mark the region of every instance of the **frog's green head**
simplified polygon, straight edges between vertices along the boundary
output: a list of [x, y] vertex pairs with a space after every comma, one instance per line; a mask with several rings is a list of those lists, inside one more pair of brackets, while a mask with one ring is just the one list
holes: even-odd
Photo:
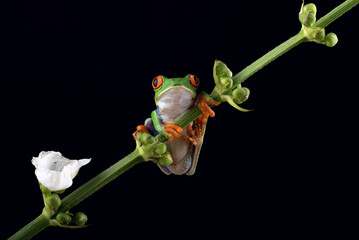
[[156, 105], [158, 100], [158, 99], [168, 91], [171, 89], [176, 88], [180, 88], [184, 89], [192, 94], [193, 98], [195, 98], [197, 94], [197, 89], [199, 85], [199, 78], [196, 76], [192, 74], [188, 74], [183, 78], [167, 78], [161, 75], [153, 79], [152, 84], [153, 88], [155, 92], [155, 99]]

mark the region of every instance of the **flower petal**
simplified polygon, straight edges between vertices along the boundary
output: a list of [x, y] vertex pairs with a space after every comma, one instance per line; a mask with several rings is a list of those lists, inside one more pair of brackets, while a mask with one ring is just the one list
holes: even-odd
[[90, 159], [80, 159], [82, 160], [78, 160], [74, 162], [74, 164], [69, 165], [70, 167], [70, 173], [72, 178], [74, 178], [77, 174], [80, 168], [85, 165], [89, 163], [92, 160]]
[[36, 169], [35, 174], [39, 182], [50, 190], [55, 191], [64, 190], [72, 185], [72, 180], [77, 174], [80, 168], [85, 165], [89, 163], [92, 159], [70, 160], [62, 156], [61, 152], [47, 151], [43, 151], [39, 153], [39, 157], [33, 157], [32, 162]]
[[81, 166], [87, 165], [91, 160], [91, 157], [90, 159], [81, 159], [77, 161], [81, 164]]
[[39, 182], [51, 191], [57, 191], [66, 189], [72, 185], [72, 179], [69, 171], [60, 172], [49, 170], [39, 169], [35, 169], [35, 174]]

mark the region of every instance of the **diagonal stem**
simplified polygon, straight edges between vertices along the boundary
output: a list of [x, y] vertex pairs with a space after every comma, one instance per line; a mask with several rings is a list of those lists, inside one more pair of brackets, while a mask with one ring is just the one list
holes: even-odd
[[[302, 42], [304, 41], [304, 36], [300, 33], [289, 39], [269, 52], [245, 68], [240, 72], [233, 77], [233, 86], [235, 86], [239, 83], [243, 82], [255, 73], [268, 64]], [[312, 27], [325, 27], [327, 26], [359, 3], [359, 0], [347, 0], [331, 11], [323, 17], [316, 22]], [[234, 89], [230, 89], [223, 94], [225, 94]]]
[[[243, 82], [255, 73], [279, 57], [304, 41], [304, 37], [301, 31], [298, 34], [292, 37], [275, 48], [267, 53], [257, 60], [250, 65], [245, 68], [240, 72], [233, 77], [233, 86], [237, 86], [238, 84]], [[231, 91], [233, 89], [231, 89], [227, 91]]]
[[57, 212], [64, 212], [68, 211], [75, 206], [81, 202], [86, 198], [116, 178], [123, 173], [137, 164], [143, 161], [143, 160], [139, 153], [137, 149], [130, 154], [110, 167], [99, 174], [78, 188], [62, 200], [62, 203]]
[[313, 26], [314, 27], [325, 27], [327, 26], [341, 16], [359, 3], [359, 0], [347, 0], [338, 6], [323, 17], [316, 22]]
[[42, 215], [41, 215], [35, 219], [31, 222], [29, 223], [21, 229], [8, 239], [9, 240], [26, 240], [30, 239], [38, 233], [47, 227], [50, 226], [50, 220], [44, 216]]

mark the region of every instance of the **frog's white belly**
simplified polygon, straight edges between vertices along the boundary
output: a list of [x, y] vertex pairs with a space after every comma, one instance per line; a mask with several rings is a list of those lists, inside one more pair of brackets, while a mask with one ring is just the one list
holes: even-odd
[[189, 89], [179, 86], [175, 86], [164, 92], [158, 97], [157, 102], [157, 106], [159, 110], [159, 113], [163, 119], [164, 124], [173, 123], [175, 119], [193, 107], [195, 101], [193, 93]]
[[[193, 107], [195, 102], [194, 95], [191, 91], [183, 87], [177, 86], [179, 87], [173, 87], [160, 96], [157, 101], [157, 105], [158, 109], [163, 121], [163, 124], [173, 123], [175, 119]], [[168, 149], [172, 156], [173, 162], [168, 168], [172, 173], [177, 174], [183, 174], [188, 171], [192, 164], [192, 156], [193, 146], [190, 142], [186, 140], [182, 138], [176, 138], [166, 143]], [[187, 135], [187, 129], [183, 128], [181, 135]]]

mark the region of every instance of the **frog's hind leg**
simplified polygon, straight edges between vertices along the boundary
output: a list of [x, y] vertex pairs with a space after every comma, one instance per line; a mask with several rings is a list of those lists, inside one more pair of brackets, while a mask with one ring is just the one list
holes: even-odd
[[192, 128], [192, 124], [188, 124], [186, 128], [187, 128], [187, 135], [182, 135], [182, 139], [183, 138], [187, 140], [193, 144], [195, 146], [197, 146], [199, 143], [199, 138], [197, 136], [196, 131]]

